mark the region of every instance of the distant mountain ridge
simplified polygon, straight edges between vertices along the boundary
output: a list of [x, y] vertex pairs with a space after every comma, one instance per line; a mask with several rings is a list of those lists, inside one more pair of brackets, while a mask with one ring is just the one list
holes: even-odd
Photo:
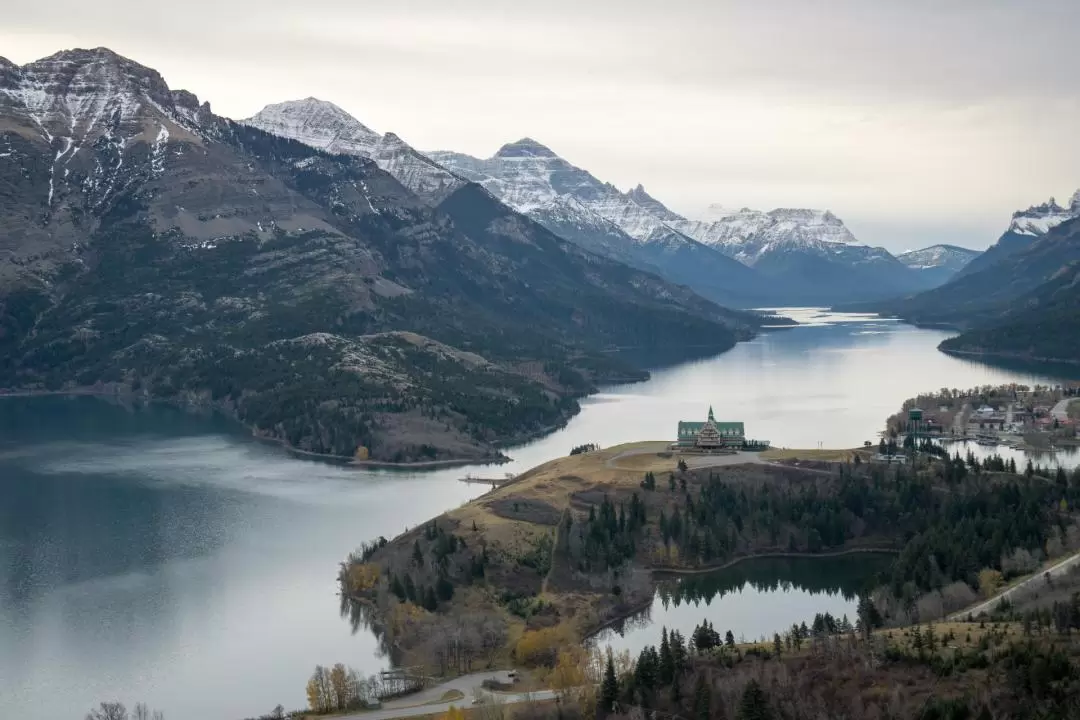
[[943, 284], [960, 272], [979, 256], [981, 252], [953, 245], [941, 244], [917, 250], [911, 251], [898, 255], [897, 259], [910, 268], [931, 278], [935, 286]]
[[918, 324], [945, 325], [965, 330], [995, 323], [1019, 309], [1019, 304], [1039, 295], [1041, 286], [1051, 281], [1062, 269], [1080, 261], [1080, 193], [1076, 194], [1069, 208], [1063, 208], [1052, 201], [1015, 213], [1011, 223], [996, 245], [974, 259], [944, 285], [922, 293], [854, 308], [893, 314]]
[[[707, 219], [693, 221], [675, 212], [647, 192], [641, 184], [625, 193], [558, 156], [554, 151], [529, 137], [504, 146], [490, 158], [481, 159], [455, 152], [439, 151], [428, 153], [439, 164], [478, 183], [516, 209], [537, 219], [552, 231], [588, 245], [588, 227], [600, 225], [598, 219], [569, 225], [551, 219], [565, 214], [555, 208], [572, 200], [579, 208], [615, 225], [627, 236], [622, 244], [640, 264], [658, 268], [667, 278], [685, 283], [705, 296], [739, 303], [800, 304], [824, 304], [859, 298], [880, 298], [929, 287], [930, 280], [903, 265], [884, 249], [860, 245], [841, 220], [828, 211], [797, 209], [719, 211], [712, 207]], [[717, 269], [715, 256], [700, 250], [702, 245], [755, 271], [751, 275], [726, 264]], [[708, 279], [720, 280], [718, 270], [728, 274], [722, 280], [722, 293], [709, 286]], [[618, 238], [608, 236], [602, 244], [609, 247], [618, 244]]]
[[489, 159], [479, 159], [461, 153], [442, 151], [427, 153], [439, 164], [479, 184], [513, 208], [537, 220], [551, 231], [640, 268], [655, 268], [670, 280], [685, 284], [703, 296], [725, 304], [740, 306], [767, 304], [769, 295], [760, 277], [749, 268], [709, 249], [670, 226], [657, 216], [670, 212], [638, 187], [636, 192], [624, 193], [563, 159], [549, 148], [529, 137], [503, 146]]

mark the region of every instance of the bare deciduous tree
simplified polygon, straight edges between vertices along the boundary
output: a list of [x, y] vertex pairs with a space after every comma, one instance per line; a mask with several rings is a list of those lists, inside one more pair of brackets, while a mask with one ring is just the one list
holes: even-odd
[[124, 704], [120, 702], [101, 702], [98, 708], [91, 710], [86, 716], [86, 720], [129, 720], [129, 714]]

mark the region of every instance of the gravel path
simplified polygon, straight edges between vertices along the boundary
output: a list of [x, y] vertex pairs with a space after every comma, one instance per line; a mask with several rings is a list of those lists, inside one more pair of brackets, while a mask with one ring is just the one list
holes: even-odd
[[[753, 452], [745, 452], [741, 451], [733, 454], [701, 455], [686, 454], [681, 456], [690, 468], [699, 468], [752, 463], [759, 464], [775, 464], [761, 459], [759, 453]], [[629, 468], [621, 467], [617, 464], [619, 460], [638, 455], [656, 455], [656, 449], [640, 448], [621, 452], [606, 461], [605, 466], [610, 469], [636, 470], [639, 468]]]
[[[381, 709], [337, 716], [337, 720], [387, 720], [444, 713], [452, 706], [466, 708], [474, 705], [474, 696], [484, 680], [493, 679], [504, 684], [510, 684], [512, 680], [506, 671], [491, 671], [461, 676], [407, 697], [385, 703]], [[533, 701], [552, 700], [557, 694], [551, 690], [542, 690], [530, 693], [485, 693], [492, 701], [507, 705]], [[437, 702], [443, 695], [451, 690], [458, 690], [464, 695], [463, 699], [447, 702]]]
[[1033, 583], [1046, 582], [1046, 576], [1055, 577], [1062, 575], [1080, 562], [1080, 552], [1061, 561], [1044, 571], [1041, 571], [1024, 581], [999, 593], [992, 598], [972, 607], [949, 616], [948, 619], [953, 621], [964, 620], [970, 615], [976, 617], [985, 612], [990, 613], [1003, 599], [1007, 599], [1021, 589], [1027, 587]]

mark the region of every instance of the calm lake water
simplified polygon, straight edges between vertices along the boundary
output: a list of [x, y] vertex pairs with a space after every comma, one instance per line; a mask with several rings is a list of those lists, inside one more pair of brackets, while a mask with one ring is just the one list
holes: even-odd
[[[744, 420], [749, 434], [787, 447], [851, 446], [875, 439], [885, 417], [920, 390], [1008, 382], [1058, 382], [1075, 377], [1054, 368], [1000, 368], [947, 357], [934, 348], [947, 334], [871, 318], [801, 310], [794, 314], [806, 325], [767, 334], [721, 355], [657, 371], [647, 383], [612, 388], [583, 402], [583, 412], [558, 433], [510, 452], [512, 465], [431, 472], [361, 472], [291, 457], [277, 447], [257, 443], [230, 423], [158, 407], [135, 411], [90, 398], [0, 399], [0, 718], [76, 720], [99, 700], [146, 701], [172, 719], [233, 720], [268, 711], [278, 703], [293, 709], [305, 705], [304, 684], [315, 664], [346, 663], [370, 673], [383, 666], [374, 638], [363, 632], [353, 635], [338, 611], [335, 579], [338, 563], [361, 542], [381, 534], [388, 537], [470, 499], [487, 488], [456, 481], [465, 474], [514, 472], [562, 455], [575, 445], [672, 437], [677, 420], [703, 418], [710, 403], [720, 420]], [[722, 603], [745, 597], [741, 634], [771, 633], [772, 624], [753, 625], [757, 616], [809, 614], [840, 605], [817, 606], [817, 599], [841, 595], [777, 593], [750, 585], [725, 593]], [[734, 609], [731, 622], [713, 619], [718, 628], [736, 627]], [[774, 601], [791, 611], [768, 610]]]
[[738, 641], [772, 640], [774, 633], [784, 633], [794, 624], [805, 622], [809, 625], [816, 614], [831, 613], [838, 621], [846, 615], [851, 623], [855, 623], [858, 595], [873, 586], [874, 579], [891, 564], [892, 558], [889, 554], [859, 553], [845, 556], [814, 558], [763, 558], [747, 561], [713, 573], [670, 578], [660, 581], [651, 607], [599, 633], [593, 640], [599, 647], [610, 647], [616, 652], [626, 650], [635, 658], [646, 645], [659, 647], [663, 629], [677, 629], [688, 639], [694, 628], [706, 620], [723, 636], [730, 629]]

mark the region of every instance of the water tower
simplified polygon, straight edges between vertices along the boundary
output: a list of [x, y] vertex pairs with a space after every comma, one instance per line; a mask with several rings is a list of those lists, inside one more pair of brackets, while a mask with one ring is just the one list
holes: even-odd
[[913, 446], [916, 452], [919, 450], [921, 437], [924, 433], [923, 412], [920, 408], [915, 407], [908, 410], [908, 432], [913, 441]]

